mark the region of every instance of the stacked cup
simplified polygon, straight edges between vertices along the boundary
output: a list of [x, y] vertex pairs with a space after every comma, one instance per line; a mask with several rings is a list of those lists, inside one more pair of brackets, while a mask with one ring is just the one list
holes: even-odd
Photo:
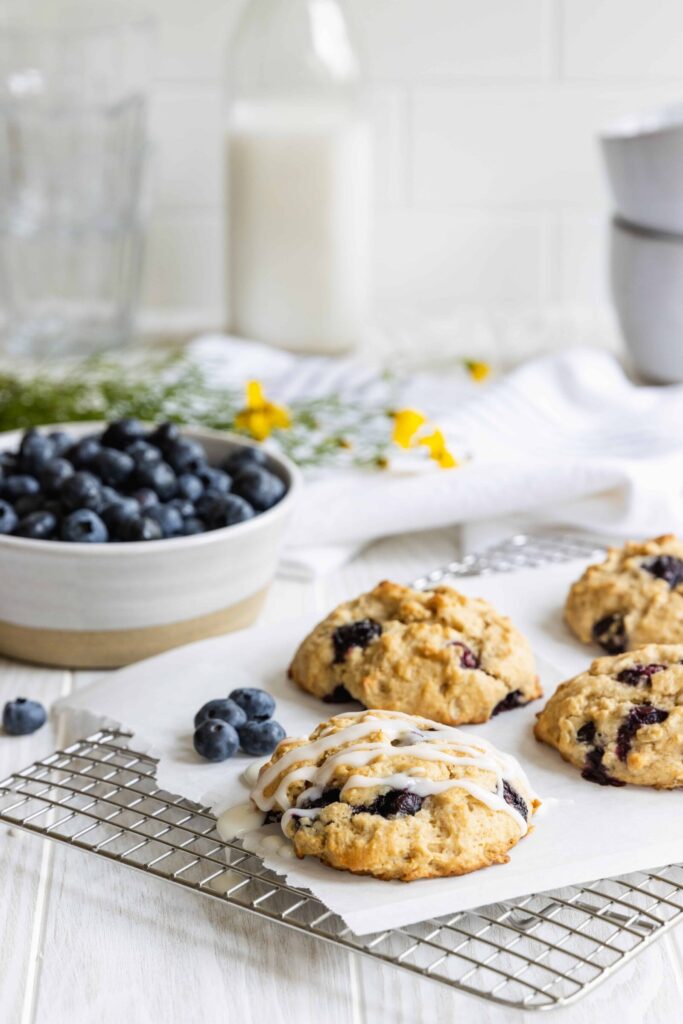
[[625, 118], [600, 136], [616, 213], [611, 223], [610, 268], [612, 295], [620, 327], [635, 367], [646, 379], [662, 382], [683, 381], [683, 105], [665, 108], [647, 115]]

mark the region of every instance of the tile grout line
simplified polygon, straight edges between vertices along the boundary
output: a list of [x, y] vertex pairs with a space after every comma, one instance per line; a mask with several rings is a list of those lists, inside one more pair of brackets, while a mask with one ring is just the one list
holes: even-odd
[[[37, 1008], [37, 999], [42, 963], [42, 949], [47, 919], [47, 911], [54, 856], [54, 843], [48, 839], [43, 840], [38, 888], [32, 923], [25, 988], [19, 1024], [35, 1024], [35, 1016]], [[66, 697], [73, 691], [74, 673], [68, 670], [64, 675], [59, 697]], [[61, 717], [56, 732], [56, 748], [60, 749], [64, 742], [65, 732], [65, 719]]]

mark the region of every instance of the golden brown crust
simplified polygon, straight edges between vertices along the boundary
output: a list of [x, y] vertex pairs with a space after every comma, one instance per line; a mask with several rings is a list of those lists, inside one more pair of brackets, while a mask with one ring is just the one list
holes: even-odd
[[[423, 715], [448, 724], [478, 723], [488, 720], [501, 701], [524, 704], [542, 695], [529, 644], [510, 622], [483, 599], [468, 597], [445, 585], [424, 593], [386, 580], [369, 592], [339, 606], [305, 638], [294, 657], [288, 674], [299, 686], [317, 696], [327, 698], [340, 686], [365, 706]], [[341, 660], [335, 660], [334, 637], [336, 629], [367, 618], [380, 625], [382, 632], [364, 647], [352, 646]]]

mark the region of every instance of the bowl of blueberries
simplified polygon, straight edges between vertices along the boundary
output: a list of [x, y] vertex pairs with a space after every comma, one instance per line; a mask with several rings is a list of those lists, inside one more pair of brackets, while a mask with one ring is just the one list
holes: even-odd
[[279, 549], [301, 479], [293, 462], [237, 435], [168, 423], [150, 425], [131, 418], [111, 422], [67, 424], [0, 434], [0, 654], [37, 663], [69, 667], [118, 667], [173, 647], [246, 626], [256, 618], [277, 565]]

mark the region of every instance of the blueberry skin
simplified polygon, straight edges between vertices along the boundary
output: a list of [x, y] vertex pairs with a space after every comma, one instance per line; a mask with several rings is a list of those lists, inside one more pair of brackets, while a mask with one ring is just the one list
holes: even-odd
[[124, 452], [116, 449], [103, 447], [93, 460], [92, 469], [100, 478], [104, 484], [116, 487], [122, 486], [128, 479], [135, 468], [135, 463], [132, 457]]
[[232, 700], [224, 698], [212, 700], [203, 705], [194, 717], [194, 727], [198, 728], [202, 721], [216, 719], [229, 723], [237, 730], [247, 722], [247, 716], [244, 710]]
[[210, 512], [208, 518], [208, 524], [211, 529], [217, 529], [235, 525], [253, 518], [255, 514], [254, 510], [249, 503], [237, 495], [227, 494], [221, 498]]
[[272, 716], [275, 710], [276, 704], [275, 700], [268, 692], [258, 688], [237, 688], [230, 693], [228, 699], [240, 706], [244, 711], [249, 721], [264, 721]]
[[127, 519], [120, 525], [119, 539], [124, 542], [138, 542], [158, 540], [162, 538], [162, 530], [158, 523], [153, 519], [146, 515], [142, 516], [138, 515]]
[[232, 477], [224, 471], [207, 465], [197, 469], [197, 476], [205, 489], [214, 491], [222, 494], [226, 494], [230, 491], [232, 484]]
[[6, 479], [2, 484], [2, 494], [5, 499], [11, 501], [15, 501], [19, 498], [30, 495], [34, 495], [40, 493], [40, 485], [37, 479], [31, 475], [23, 474], [17, 474]]
[[2, 722], [5, 732], [9, 735], [18, 736], [32, 734], [44, 725], [47, 719], [47, 715], [44, 706], [36, 701], [29, 700], [25, 698], [17, 698], [16, 700], [7, 702], [3, 710]]
[[33, 512], [20, 520], [15, 530], [15, 536], [33, 539], [45, 540], [49, 539], [54, 535], [57, 525], [57, 519], [51, 512], [43, 510]]
[[78, 471], [64, 482], [59, 493], [60, 499], [67, 510], [72, 511], [79, 509], [96, 509], [101, 506], [102, 498], [102, 489], [99, 480], [91, 473], [87, 471]]
[[279, 502], [286, 492], [286, 487], [282, 480], [274, 474], [260, 466], [254, 466], [242, 471], [235, 479], [233, 483], [233, 489], [236, 494], [243, 498], [258, 511], [265, 511]]
[[200, 756], [211, 762], [221, 762], [234, 756], [239, 747], [239, 739], [238, 734], [234, 727], [228, 723], [217, 719], [208, 719], [201, 723], [194, 733], [193, 744], [196, 751]]
[[106, 525], [97, 513], [90, 509], [84, 508], [71, 512], [63, 521], [60, 528], [60, 538], [64, 541], [74, 543], [104, 543], [108, 541], [109, 537]]
[[132, 458], [136, 466], [149, 465], [162, 461], [163, 456], [161, 451], [158, 447], [143, 439], [138, 439], [125, 449], [125, 453]]
[[146, 513], [153, 507], [159, 504], [159, 497], [154, 490], [148, 487], [143, 487], [134, 491], [132, 496], [138, 503], [142, 512]]
[[206, 532], [207, 528], [203, 520], [197, 517], [190, 517], [184, 520], [182, 534], [184, 536], [188, 536], [200, 534]]
[[17, 472], [18, 466], [18, 457], [16, 453], [8, 451], [0, 451], [0, 467], [3, 476], [8, 476]]
[[195, 473], [206, 465], [206, 454], [200, 443], [189, 438], [182, 437], [175, 441], [167, 444], [164, 453], [167, 461], [178, 474], [185, 473]]
[[225, 458], [221, 464], [221, 468], [231, 475], [236, 475], [244, 469], [253, 467], [255, 465], [266, 466], [268, 459], [266, 453], [261, 449], [249, 447], [243, 447], [232, 452]]
[[31, 429], [24, 434], [19, 447], [19, 461], [22, 471], [31, 474], [38, 474], [45, 465], [54, 457], [55, 451], [54, 443], [45, 435], [41, 435], [37, 430]]
[[159, 504], [151, 508], [147, 513], [148, 517], [156, 521], [161, 529], [162, 535], [166, 538], [178, 536], [182, 533], [184, 522], [183, 517], [178, 509], [170, 505]]
[[194, 502], [201, 496], [204, 490], [204, 486], [198, 476], [190, 473], [182, 473], [178, 478], [177, 485], [179, 497], [187, 499]]
[[52, 431], [47, 435], [53, 444], [55, 458], [61, 458], [71, 447], [73, 442], [71, 437], [66, 431]]
[[195, 508], [192, 501], [177, 496], [167, 503], [168, 507], [172, 508], [178, 511], [183, 519], [195, 517]]
[[239, 740], [242, 750], [247, 754], [253, 756], [263, 756], [271, 754], [286, 734], [284, 728], [277, 722], [271, 719], [266, 721], [250, 721], [238, 729]]
[[134, 418], [123, 418], [110, 422], [102, 435], [101, 441], [103, 446], [123, 450], [138, 439], [145, 439], [145, 430], [140, 421]]
[[107, 527], [110, 537], [119, 538], [125, 522], [129, 519], [140, 516], [140, 507], [138, 503], [135, 499], [121, 496], [118, 501], [114, 501], [104, 507], [100, 514], [103, 521]]
[[26, 495], [18, 499], [14, 503], [14, 509], [19, 519], [21, 519], [31, 514], [44, 508], [46, 499], [44, 495], [39, 493], [34, 495]]
[[101, 447], [99, 435], [93, 435], [82, 439], [71, 446], [66, 453], [66, 456], [76, 468], [83, 469], [91, 465]]
[[75, 474], [73, 466], [67, 459], [60, 457], [55, 457], [45, 464], [39, 474], [39, 481], [43, 490], [48, 494], [53, 495], [58, 494], [62, 486], [67, 479]]
[[7, 534], [12, 532], [17, 525], [18, 519], [15, 511], [9, 503], [0, 499], [0, 534]]
[[209, 522], [214, 513], [218, 512], [224, 503], [225, 495], [210, 488], [195, 501], [195, 508], [198, 516]]
[[139, 487], [149, 488], [155, 492], [161, 501], [167, 501], [175, 495], [177, 486], [177, 479], [174, 471], [168, 463], [162, 461], [152, 465], [139, 466], [136, 471], [136, 480]]
[[166, 421], [155, 428], [148, 436], [148, 441], [152, 444], [157, 446], [164, 452], [170, 445], [181, 438], [180, 427], [174, 422]]

